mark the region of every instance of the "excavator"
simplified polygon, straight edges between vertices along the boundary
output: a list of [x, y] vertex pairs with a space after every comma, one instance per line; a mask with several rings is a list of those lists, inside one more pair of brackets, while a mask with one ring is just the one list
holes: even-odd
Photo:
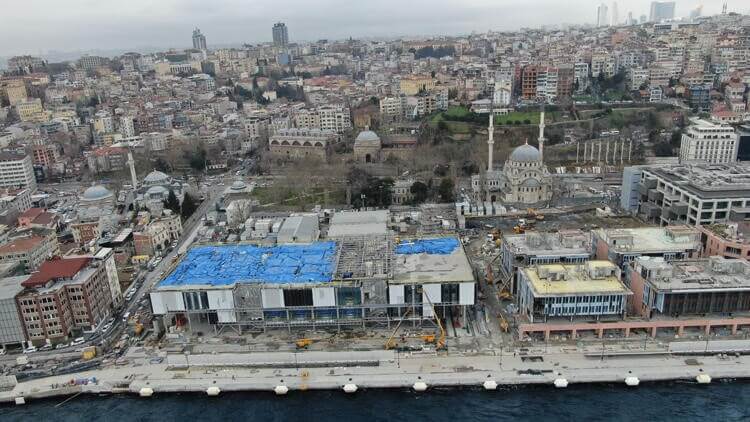
[[[425, 293], [425, 297], [432, 309], [433, 314], [435, 317], [439, 330], [439, 335], [435, 334], [424, 334], [417, 336], [426, 344], [435, 344], [435, 350], [443, 350], [446, 346], [446, 332], [440, 319], [436, 312], [434, 306]], [[411, 311], [411, 309], [408, 309], [401, 318], [385, 344], [385, 349], [389, 350], [395, 347], [397, 343], [395, 337], [401, 325]]]
[[310, 345], [320, 341], [326, 341], [333, 342], [335, 335], [334, 334], [327, 338], [301, 338], [295, 341], [296, 349], [308, 349]]

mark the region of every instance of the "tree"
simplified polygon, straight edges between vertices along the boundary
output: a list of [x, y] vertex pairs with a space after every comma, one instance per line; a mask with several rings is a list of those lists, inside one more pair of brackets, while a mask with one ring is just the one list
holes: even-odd
[[184, 221], [188, 218], [197, 210], [197, 206], [196, 202], [190, 194], [186, 193], [184, 196], [182, 206], [181, 215]]
[[174, 193], [174, 191], [170, 190], [167, 198], [164, 202], [164, 207], [174, 212], [175, 213], [179, 213], [180, 211], [180, 204], [178, 199]]
[[155, 170], [166, 173], [171, 172], [169, 164], [163, 157], [158, 157], [155, 162], [154, 165]]
[[428, 197], [429, 193], [429, 187], [421, 181], [415, 181], [410, 188], [410, 191], [413, 196], [413, 204], [420, 204], [426, 201]]
[[442, 179], [440, 184], [438, 188], [438, 193], [442, 202], [454, 202], [454, 184], [451, 178], [446, 177]]

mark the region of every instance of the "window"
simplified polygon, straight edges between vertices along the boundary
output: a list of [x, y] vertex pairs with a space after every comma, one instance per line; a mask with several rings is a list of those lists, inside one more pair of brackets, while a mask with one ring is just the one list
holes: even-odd
[[313, 298], [311, 289], [288, 289], [284, 291], [284, 303], [286, 307], [293, 306], [313, 306]]

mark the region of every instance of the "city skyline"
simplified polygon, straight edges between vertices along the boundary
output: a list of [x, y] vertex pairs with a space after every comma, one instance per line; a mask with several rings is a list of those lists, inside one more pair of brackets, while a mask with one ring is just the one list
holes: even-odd
[[[5, 7], [6, 24], [0, 26], [0, 38], [17, 40], [0, 51], [0, 58], [21, 54], [46, 54], [53, 51], [62, 52], [151, 48], [188, 48], [189, 34], [196, 26], [211, 37], [211, 45], [238, 45], [244, 42], [252, 43], [271, 42], [270, 30], [274, 22], [281, 21], [294, 29], [293, 42], [313, 41], [319, 39], [410, 37], [459, 34], [568, 24], [594, 24], [592, 17], [600, 1], [576, 0], [574, 5], [545, 0], [531, 4], [517, 5], [509, 1], [474, 0], [460, 4], [443, 0], [429, 3], [421, 0], [396, 7], [387, 1], [374, 4], [351, 4], [336, 0], [329, 0], [312, 8], [303, 2], [278, 13], [274, 3], [264, 0], [254, 3], [251, 9], [242, 0], [224, 0], [218, 5], [189, 0], [171, 0], [152, 6], [141, 0], [119, 6], [101, 5], [84, 1], [67, 2], [64, 8], [48, 0], [35, 0], [21, 8]], [[620, 5], [620, 16], [630, 11], [636, 16], [649, 13], [650, 0], [640, 0]], [[702, 1], [677, 1], [676, 17], [688, 16]], [[704, 5], [704, 16], [721, 13], [722, 1]], [[729, 11], [748, 12], [742, 1], [727, 1]], [[31, 26], [37, 28], [34, 34], [19, 40], [16, 34]]]

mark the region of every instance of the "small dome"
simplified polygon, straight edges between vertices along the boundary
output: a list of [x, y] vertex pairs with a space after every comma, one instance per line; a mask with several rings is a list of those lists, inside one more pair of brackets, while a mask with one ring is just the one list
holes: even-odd
[[145, 176], [144, 181], [143, 179], [144, 184], [167, 184], [169, 181], [169, 176], [162, 172], [155, 170]]
[[94, 201], [104, 199], [113, 196], [112, 192], [102, 185], [93, 185], [85, 190], [82, 196], [82, 200], [90, 201]]
[[238, 191], [246, 189], [247, 185], [242, 181], [241, 180], [237, 180], [233, 182], [230, 188], [232, 190], [234, 190]]
[[365, 142], [380, 141], [380, 139], [378, 135], [374, 132], [369, 130], [365, 130], [365, 131], [360, 132], [355, 140], [355, 142]]
[[509, 160], [517, 162], [537, 162], [542, 160], [541, 154], [537, 148], [531, 145], [525, 144], [516, 148], [511, 154]]

